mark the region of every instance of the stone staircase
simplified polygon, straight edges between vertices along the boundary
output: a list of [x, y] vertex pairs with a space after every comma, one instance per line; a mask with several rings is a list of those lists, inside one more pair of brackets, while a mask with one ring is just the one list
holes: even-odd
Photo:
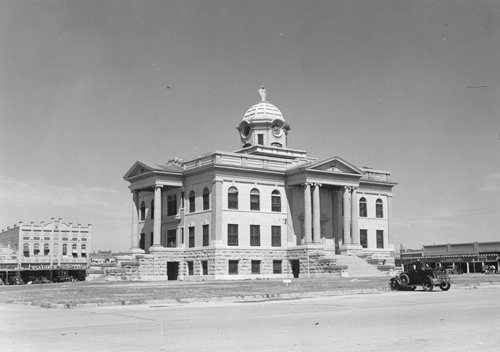
[[336, 255], [335, 257], [337, 265], [342, 266], [347, 266], [347, 269], [345, 271], [349, 277], [366, 277], [387, 276], [389, 273], [378, 270], [376, 265], [369, 264], [365, 259], [360, 258], [356, 256], [344, 255]]

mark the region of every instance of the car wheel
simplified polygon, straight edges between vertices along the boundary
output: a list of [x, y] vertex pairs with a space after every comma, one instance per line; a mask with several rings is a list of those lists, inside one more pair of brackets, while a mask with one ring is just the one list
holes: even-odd
[[443, 291], [448, 291], [450, 289], [451, 285], [449, 282], [442, 282], [440, 285], [440, 289]]
[[408, 275], [403, 273], [403, 274], [400, 275], [400, 279], [401, 285], [405, 286], [409, 284], [410, 282], [409, 276]]
[[424, 291], [432, 291], [433, 289], [433, 284], [431, 278], [430, 279], [429, 277], [424, 280], [423, 287]]
[[394, 277], [392, 278], [391, 278], [390, 282], [390, 286], [391, 290], [398, 290], [400, 287], [398, 280]]

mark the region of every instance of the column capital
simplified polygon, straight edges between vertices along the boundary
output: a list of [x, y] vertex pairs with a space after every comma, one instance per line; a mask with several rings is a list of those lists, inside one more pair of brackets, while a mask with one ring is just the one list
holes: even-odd
[[154, 185], [154, 189], [161, 188], [163, 188], [164, 185], [156, 184]]

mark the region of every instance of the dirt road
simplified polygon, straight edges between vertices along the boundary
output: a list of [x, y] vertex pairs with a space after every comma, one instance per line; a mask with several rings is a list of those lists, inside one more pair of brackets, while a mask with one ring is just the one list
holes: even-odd
[[436, 291], [432, 292], [390, 292], [375, 294], [339, 296], [297, 300], [250, 303], [203, 303], [106, 307], [98, 308], [48, 309], [30, 306], [0, 306], [1, 351], [267, 351], [420, 351], [424, 350], [443, 351], [497, 351], [500, 344], [498, 329], [500, 325], [500, 288], [453, 289], [447, 292]]

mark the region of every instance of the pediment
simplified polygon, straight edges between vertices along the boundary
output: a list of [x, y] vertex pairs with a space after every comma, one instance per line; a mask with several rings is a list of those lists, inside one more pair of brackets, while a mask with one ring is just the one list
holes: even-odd
[[355, 166], [342, 159], [338, 157], [334, 157], [329, 159], [318, 162], [308, 167], [309, 170], [313, 170], [330, 172], [334, 173], [351, 174], [357, 174], [362, 176], [363, 172]]
[[156, 164], [145, 162], [137, 161], [128, 171], [123, 178], [126, 180], [129, 179], [146, 174], [149, 174], [157, 172], [164, 173], [183, 173], [183, 163], [181, 159], [174, 159], [164, 164]]
[[126, 174], [125, 173], [124, 179], [126, 179], [138, 176], [145, 174], [150, 173], [154, 170], [153, 169], [147, 165], [141, 162], [137, 161], [129, 170]]

